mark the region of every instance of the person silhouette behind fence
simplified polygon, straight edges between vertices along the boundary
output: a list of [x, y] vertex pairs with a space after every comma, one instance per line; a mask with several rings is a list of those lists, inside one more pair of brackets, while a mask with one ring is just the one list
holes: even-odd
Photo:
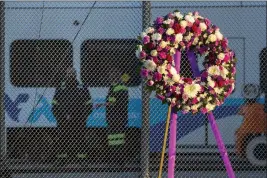
[[92, 107], [91, 98], [89, 91], [87, 88], [79, 84], [76, 77], [76, 71], [72, 68], [67, 68], [65, 76], [60, 87], [56, 88], [56, 90], [53, 101], [52, 111], [57, 121], [59, 132], [59, 138], [60, 144], [57, 157], [64, 158], [69, 157], [74, 159], [74, 156], [83, 157], [87, 156], [83, 150], [83, 146], [82, 141], [84, 141], [84, 137], [86, 129], [86, 121], [88, 117], [92, 111]]
[[131, 77], [127, 74], [125, 72], [122, 76], [120, 71], [118, 70], [120, 69], [114, 68], [110, 75], [112, 84], [108, 92], [107, 98], [106, 100], [108, 104], [106, 106], [106, 117], [108, 125], [108, 136], [107, 134], [108, 146], [109, 146], [111, 150], [111, 154], [112, 154], [110, 158], [114, 158], [117, 160], [121, 160], [118, 158], [124, 158], [124, 157], [126, 153], [126, 129], [128, 121], [128, 107], [129, 99], [128, 88], [126, 85], [130, 78]]

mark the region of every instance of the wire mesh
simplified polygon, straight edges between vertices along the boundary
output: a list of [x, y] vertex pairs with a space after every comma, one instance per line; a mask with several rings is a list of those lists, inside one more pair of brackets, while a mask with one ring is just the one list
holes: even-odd
[[[136, 37], [159, 16], [164, 16], [177, 9], [184, 13], [198, 11], [201, 15], [210, 19], [228, 39], [230, 48], [234, 50], [238, 59], [235, 91], [222, 106], [215, 109], [214, 114], [228, 152], [233, 167], [237, 177], [265, 177], [267, 166], [267, 137], [267, 129], [265, 97], [266, 85], [266, 2], [260, 2], [64, 2], [1, 2], [1, 20], [0, 27], [2, 67], [1, 72], [2, 94], [0, 140], [1, 147], [0, 177], [133, 177], [157, 177], [167, 114], [167, 105], [163, 105], [153, 94], [142, 92], [142, 82], [138, 72], [138, 60], [135, 56], [135, 47], [139, 42]], [[183, 114], [179, 112], [177, 130], [176, 177], [227, 177], [226, 172], [206, 116], [202, 114]], [[181, 75], [192, 77], [191, 69], [185, 54], [182, 54]], [[168, 157], [166, 151], [163, 177], [167, 177], [167, 167]], [[203, 58], [198, 55], [198, 62], [201, 70]]]

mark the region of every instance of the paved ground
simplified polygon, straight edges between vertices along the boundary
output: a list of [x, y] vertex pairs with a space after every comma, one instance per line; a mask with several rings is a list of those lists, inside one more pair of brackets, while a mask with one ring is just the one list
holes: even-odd
[[[33, 174], [19, 174], [13, 175], [13, 178], [106, 178], [137, 178], [139, 177], [139, 173], [114, 173], [110, 172], [112, 173], [53, 173]], [[176, 176], [174, 177], [181, 178], [216, 178], [225, 178], [227, 177], [225, 172], [218, 172], [220, 171], [214, 172], [192, 172], [188, 171], [190, 172], [176, 172]], [[247, 171], [249, 172], [237, 172], [236, 175], [237, 178], [265, 178], [267, 177], [267, 173], [265, 171], [259, 172]], [[151, 175], [151, 178], [156, 178], [157, 176], [157, 172], [153, 172]], [[164, 174], [163, 177], [166, 177], [166, 174]]]

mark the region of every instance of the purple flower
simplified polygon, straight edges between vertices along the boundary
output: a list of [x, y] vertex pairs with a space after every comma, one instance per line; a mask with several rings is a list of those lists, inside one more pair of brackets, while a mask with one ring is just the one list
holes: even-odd
[[161, 27], [156, 31], [160, 34], [163, 34], [165, 31], [165, 29]]
[[162, 76], [163, 75], [158, 72], [157, 71], [154, 75], [155, 82], [156, 81], [161, 81], [162, 77]]
[[171, 37], [171, 41], [170, 39], [171, 43], [173, 43], [175, 42], [175, 36], [173, 34]]
[[149, 36], [145, 36], [143, 39], [143, 43], [146, 44], [150, 42], [150, 37]]
[[156, 25], [157, 24], [159, 25], [163, 23], [164, 19], [163, 17], [157, 17], [156, 21]]
[[200, 54], [204, 54], [206, 52], [207, 48], [203, 46], [202, 48], [201, 46], [199, 50]]
[[148, 76], [149, 72], [148, 70], [143, 68], [142, 70], [141, 68], [141, 76], [144, 78]]

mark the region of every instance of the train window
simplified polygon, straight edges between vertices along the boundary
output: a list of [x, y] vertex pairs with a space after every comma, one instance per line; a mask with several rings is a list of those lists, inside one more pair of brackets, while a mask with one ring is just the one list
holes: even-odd
[[135, 55], [136, 47], [138, 41], [134, 39], [91, 39], [83, 42], [81, 49], [81, 78], [83, 83], [89, 86], [94, 87], [101, 87], [110, 86], [114, 78], [119, 78], [119, 75], [127, 74], [131, 77], [128, 83], [129, 86], [137, 86], [141, 84], [141, 79], [137, 71], [138, 65], [138, 60]]
[[72, 46], [70, 42], [66, 40], [17, 40], [12, 42], [11, 47], [10, 55], [11, 61], [10, 67], [11, 69], [10, 73], [11, 77], [11, 82], [14, 86], [21, 87], [55, 87], [59, 85], [62, 78], [67, 68], [73, 66], [72, 59], [73, 52], [72, 50]]

